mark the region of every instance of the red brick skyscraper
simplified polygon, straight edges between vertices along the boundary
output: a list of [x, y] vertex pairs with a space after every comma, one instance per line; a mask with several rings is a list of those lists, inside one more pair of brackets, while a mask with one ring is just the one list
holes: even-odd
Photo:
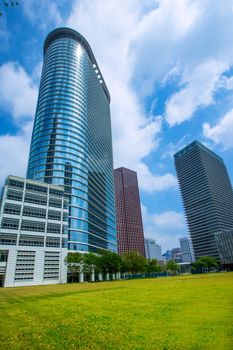
[[117, 229], [118, 249], [119, 254], [132, 251], [136, 251], [145, 257], [145, 252], [144, 237], [142, 219], [139, 193], [137, 177], [137, 173], [131, 170], [122, 167], [114, 170], [115, 190], [116, 216]]

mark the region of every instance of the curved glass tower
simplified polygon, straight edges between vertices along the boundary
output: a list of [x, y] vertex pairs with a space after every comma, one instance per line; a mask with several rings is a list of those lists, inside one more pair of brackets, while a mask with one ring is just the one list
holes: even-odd
[[68, 249], [82, 251], [96, 251], [100, 249], [108, 249], [112, 251], [117, 251], [114, 198], [112, 146], [110, 111], [110, 96], [89, 44], [81, 34], [69, 28], [58, 28], [50, 33], [44, 42], [44, 61], [30, 151], [27, 173], [27, 177], [45, 182], [64, 186], [66, 194], [69, 198], [69, 222]]

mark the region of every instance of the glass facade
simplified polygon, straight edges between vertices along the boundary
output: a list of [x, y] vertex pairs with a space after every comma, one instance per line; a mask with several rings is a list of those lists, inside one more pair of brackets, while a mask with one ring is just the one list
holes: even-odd
[[187, 221], [196, 260], [203, 256], [212, 256], [219, 259], [219, 254], [217, 248], [214, 233], [226, 229], [233, 228], [233, 193], [231, 183], [224, 162], [219, 156], [203, 145], [199, 141], [194, 141], [178, 152], [174, 156], [176, 170], [182, 198], [186, 214]]
[[33, 179], [45, 182], [64, 186], [66, 195], [69, 199], [69, 221], [68, 246], [69, 250], [88, 251], [96, 251], [101, 248], [117, 251], [113, 181], [113, 170], [112, 147], [110, 112], [110, 96], [90, 47], [86, 40], [77, 32], [68, 28], [59, 28], [49, 34], [44, 44], [44, 62], [30, 151], [27, 173], [27, 177]]

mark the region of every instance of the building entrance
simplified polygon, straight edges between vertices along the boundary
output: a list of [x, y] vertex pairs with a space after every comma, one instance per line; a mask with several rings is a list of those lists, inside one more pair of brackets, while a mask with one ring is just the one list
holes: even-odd
[[0, 287], [4, 287], [4, 278], [5, 276], [4, 275], [0, 275]]

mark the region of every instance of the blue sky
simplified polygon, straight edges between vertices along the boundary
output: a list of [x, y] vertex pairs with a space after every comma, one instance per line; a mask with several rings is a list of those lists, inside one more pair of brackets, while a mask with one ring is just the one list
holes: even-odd
[[19, 7], [3, 9], [3, 14], [0, 20], [0, 180], [2, 185], [7, 174], [25, 175], [32, 125], [34, 116], [43, 57], [42, 49], [44, 40], [48, 32], [59, 26], [68, 26], [77, 30], [86, 37], [92, 48], [110, 92], [114, 157], [115, 167], [124, 166], [137, 171], [142, 205], [145, 236], [155, 238], [165, 251], [178, 245], [178, 238], [187, 235], [185, 220], [172, 157], [174, 153], [194, 139], [198, 139], [224, 159], [231, 179], [233, 178], [233, 42], [233, 2], [228, 0], [124, 0], [119, 4], [119, 0], [62, 0], [58, 1], [40, 0], [19, 1]]

